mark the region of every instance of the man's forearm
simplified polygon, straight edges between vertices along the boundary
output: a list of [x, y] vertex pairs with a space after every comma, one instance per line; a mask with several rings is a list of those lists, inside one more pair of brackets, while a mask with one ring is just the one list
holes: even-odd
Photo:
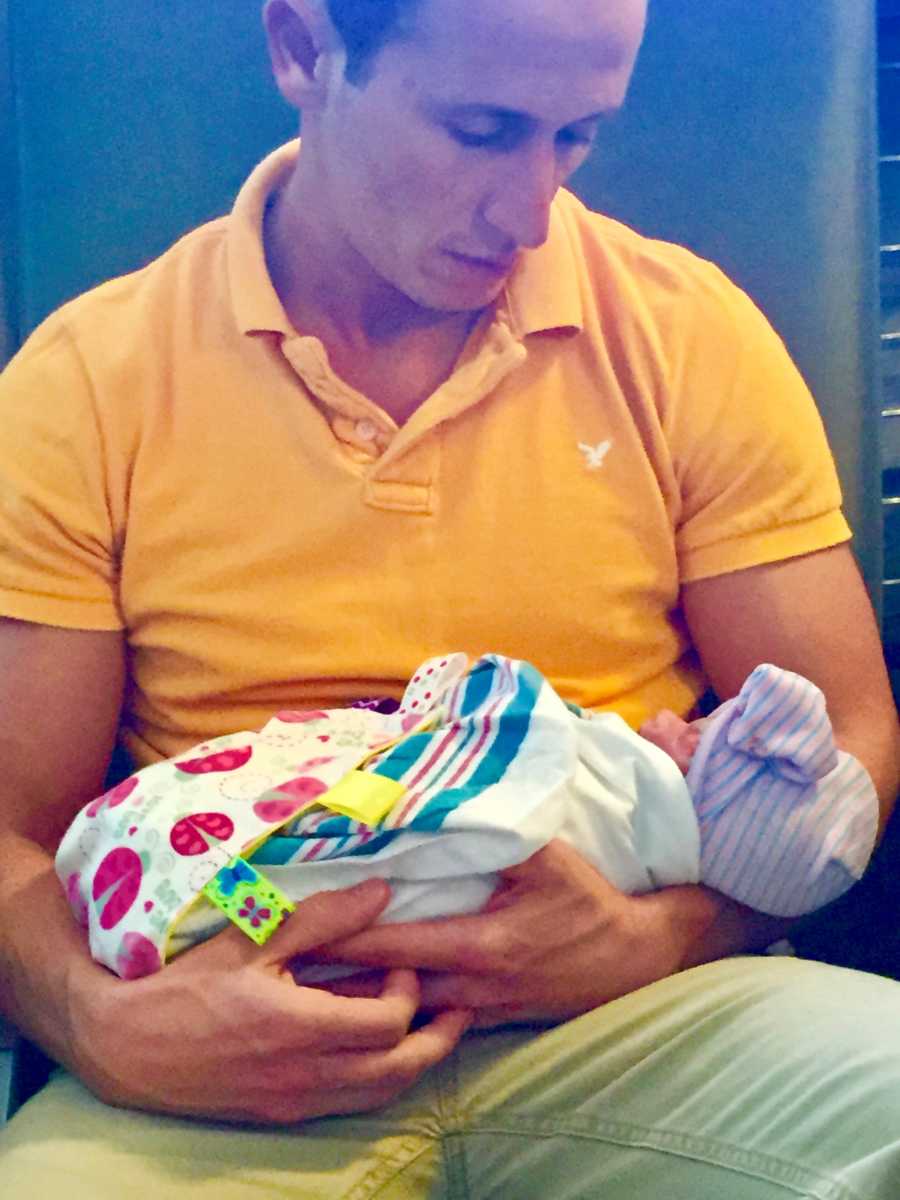
[[667, 923], [673, 937], [682, 948], [680, 968], [684, 969], [737, 954], [757, 952], [788, 934], [795, 921], [758, 913], [702, 885], [685, 885], [663, 889], [652, 897], [661, 907], [661, 916]]
[[[683, 965], [690, 966], [739, 953], [758, 951], [786, 936], [797, 923], [796, 919], [777, 918], [756, 912], [708, 889], [699, 887], [693, 890], [704, 895], [694, 897], [689, 907], [674, 897], [672, 902], [679, 911], [681, 920], [693, 920], [698, 934]], [[856, 757], [868, 771], [876, 791], [879, 805], [879, 840], [893, 810], [900, 782], [900, 731], [893, 706], [867, 704], [860, 700], [853, 712], [834, 722], [837, 742], [842, 749]]]
[[834, 722], [836, 738], [841, 749], [855, 756], [868, 771], [879, 799], [879, 824], [878, 835], [880, 839], [894, 806], [900, 786], [900, 730], [893, 705], [869, 714], [861, 704], [858, 710]]
[[[752, 910], [710, 889], [699, 887], [668, 889], [662, 892], [675, 926], [693, 935], [683, 966], [689, 967], [735, 954], [758, 951], [789, 935], [798, 920], [773, 917]], [[893, 810], [900, 782], [900, 733], [896, 713], [890, 704], [875, 704], [863, 696], [851, 711], [834, 720], [836, 738], [840, 748], [855, 756], [868, 771], [876, 791], [879, 804], [879, 839]]]
[[72, 1067], [75, 1049], [70, 1038], [68, 1002], [74, 974], [105, 974], [88, 956], [85, 937], [74, 921], [54, 871], [51, 856], [32, 841], [7, 832], [0, 842], [0, 1010], [26, 1035], [40, 1045], [55, 1059]]

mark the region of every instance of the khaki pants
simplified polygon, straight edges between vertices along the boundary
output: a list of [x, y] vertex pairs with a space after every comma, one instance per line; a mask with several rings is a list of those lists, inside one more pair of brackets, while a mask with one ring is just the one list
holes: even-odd
[[151, 1197], [155, 1200], [464, 1200], [773, 1200], [799, 1196], [827, 1200], [896, 1200], [900, 1195], [900, 985], [880, 978], [790, 959], [738, 958], [686, 972], [547, 1032], [509, 1031], [469, 1035], [455, 1054], [398, 1103], [371, 1116], [317, 1120], [287, 1131], [247, 1130], [114, 1110], [96, 1101], [69, 1076], [58, 1075], [0, 1134], [0, 1197], [64, 1196], [71, 1200]]

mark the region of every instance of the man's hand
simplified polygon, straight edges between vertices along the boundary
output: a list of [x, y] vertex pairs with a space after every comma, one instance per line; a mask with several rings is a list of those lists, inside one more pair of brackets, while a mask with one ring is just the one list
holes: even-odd
[[115, 1105], [236, 1121], [290, 1123], [306, 1118], [374, 1109], [390, 1102], [451, 1051], [470, 1022], [469, 1012], [445, 1011], [412, 1033], [409, 1028], [421, 1001], [416, 976], [411, 970], [391, 970], [375, 998], [347, 998], [296, 985], [285, 963], [322, 942], [357, 934], [375, 920], [389, 899], [389, 888], [378, 880], [345, 891], [319, 894], [305, 901], [262, 949], [236, 929], [229, 929], [183, 955], [161, 971], [138, 981], [122, 982], [93, 969], [73, 982], [68, 1012], [73, 1069], [102, 1100]]
[[[332, 943], [316, 952], [318, 961], [338, 961], [378, 967], [419, 968], [424, 1009], [459, 1008], [475, 1010], [478, 1026], [573, 1017], [679, 970], [686, 963], [697, 940], [719, 915], [717, 900], [697, 887], [672, 888], [635, 898], [618, 891], [569, 845], [555, 840], [524, 863], [502, 873], [502, 883], [481, 914], [383, 926]], [[365, 994], [372, 989], [372, 977], [335, 983], [334, 989], [345, 994]]]

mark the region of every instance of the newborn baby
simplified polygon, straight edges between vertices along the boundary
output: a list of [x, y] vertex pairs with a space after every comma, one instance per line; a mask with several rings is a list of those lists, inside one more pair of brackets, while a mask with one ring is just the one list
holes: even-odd
[[755, 669], [738, 694], [702, 721], [689, 723], [665, 711], [634, 732], [614, 713], [593, 714], [566, 704], [531, 664], [487, 654], [474, 663], [457, 653], [427, 661], [415, 673], [396, 712], [376, 707], [278, 714], [260, 731], [217, 738], [178, 758], [146, 767], [85, 807], [70, 827], [57, 854], [57, 869], [74, 912], [89, 932], [92, 954], [126, 979], [144, 975], [233, 920], [259, 942], [279, 924], [295, 901], [322, 890], [351, 886], [375, 873], [391, 881], [393, 899], [381, 919], [404, 920], [476, 911], [491, 897], [499, 871], [522, 861], [556, 836], [568, 841], [616, 886], [633, 894], [678, 883], [702, 882], [757, 910], [787, 917], [810, 911], [837, 897], [861, 876], [871, 854], [877, 823], [877, 798], [868, 774], [855, 758], [837, 749], [821, 692], [807, 680], [767, 664]]

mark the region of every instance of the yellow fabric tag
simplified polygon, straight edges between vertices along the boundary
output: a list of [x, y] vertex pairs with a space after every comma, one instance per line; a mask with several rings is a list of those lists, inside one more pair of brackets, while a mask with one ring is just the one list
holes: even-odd
[[327, 792], [318, 797], [319, 805], [367, 825], [374, 825], [381, 821], [408, 789], [401, 783], [378, 773], [352, 770]]

